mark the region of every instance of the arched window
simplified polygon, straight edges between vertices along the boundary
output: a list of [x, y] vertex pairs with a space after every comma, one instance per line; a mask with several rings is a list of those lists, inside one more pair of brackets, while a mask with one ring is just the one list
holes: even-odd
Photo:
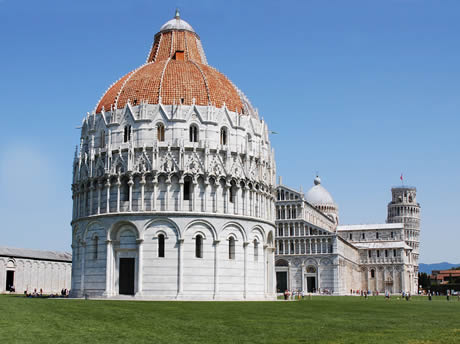
[[248, 149], [251, 150], [252, 148], [252, 138], [250, 134], [248, 132], [247, 137], [247, 141]]
[[232, 237], [230, 237], [229, 240], [229, 259], [233, 260], [234, 258], [235, 260], [235, 239]]
[[368, 250], [368, 256], [370, 259], [372, 255], [371, 250]]
[[191, 125], [189, 129], [189, 141], [192, 142], [198, 142], [198, 129], [196, 125]]
[[220, 144], [223, 145], [227, 145], [227, 129], [224, 127], [222, 127], [220, 131]]
[[94, 246], [94, 255], [93, 257], [95, 260], [98, 259], [98, 236], [96, 236], [98, 235], [94, 236], [93, 242]]
[[254, 261], [257, 262], [258, 262], [259, 253], [258, 244], [257, 238], [256, 240], [255, 238], [253, 242], [254, 246]]
[[158, 237], [158, 257], [165, 257], [165, 238], [164, 234], [159, 234]]
[[195, 257], [198, 258], [203, 258], [203, 238], [201, 235], [197, 235], [195, 238]]
[[189, 200], [191, 199], [190, 194], [191, 196], [191, 188], [192, 186], [191, 179], [190, 177], [186, 177], [184, 180], [183, 193], [183, 200]]
[[371, 269], [371, 278], [375, 278], [375, 270], [373, 269]]
[[103, 129], [100, 134], [100, 148], [104, 148], [105, 146], [105, 132]]
[[128, 179], [124, 179], [122, 185], [122, 195], [121, 200], [124, 201], [128, 201], [130, 200], [130, 196], [129, 187]]
[[165, 128], [163, 124], [162, 123], [158, 123], [157, 126], [157, 140], [161, 142], [163, 142], [165, 139]]
[[126, 125], [124, 128], [124, 138], [123, 142], [125, 143], [131, 141], [131, 127], [130, 125]]

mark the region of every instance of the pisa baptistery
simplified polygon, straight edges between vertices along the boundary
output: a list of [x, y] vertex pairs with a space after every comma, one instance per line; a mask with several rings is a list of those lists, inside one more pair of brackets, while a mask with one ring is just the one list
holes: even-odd
[[146, 62], [111, 85], [94, 108], [82, 121], [80, 147], [76, 150], [73, 168], [72, 273], [71, 295], [110, 298], [231, 300], [254, 299], [271, 299], [275, 298], [274, 267], [274, 194], [276, 167], [266, 124], [242, 92], [224, 75], [208, 64], [200, 39], [194, 29], [176, 13], [175, 17], [163, 25], [155, 36]]

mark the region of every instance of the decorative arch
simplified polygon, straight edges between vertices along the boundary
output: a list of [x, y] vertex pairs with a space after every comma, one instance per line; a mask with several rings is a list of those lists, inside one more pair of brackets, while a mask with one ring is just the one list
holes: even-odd
[[[162, 223], [166, 223], [172, 226], [173, 230], [173, 232], [175, 232], [177, 239], [180, 240], [182, 236], [178, 225], [173, 221], [166, 217], [160, 217], [151, 220], [146, 223], [143, 228], [142, 231], [144, 233], [151, 227], [155, 226]], [[161, 231], [163, 235], [164, 234], [166, 238], [168, 237], [166, 231], [160, 229], [154, 232], [157, 237]]]
[[230, 227], [234, 227], [235, 228], [240, 232], [242, 236], [243, 242], [247, 242], [248, 241], [247, 234], [245, 230], [240, 224], [236, 222], [231, 221], [224, 224], [220, 232], [221, 233], [226, 230]]
[[311, 258], [308, 259], [307, 258], [304, 262], [304, 265], [312, 265], [317, 266], [318, 264], [318, 263], [315, 259]]
[[288, 267], [290, 265], [289, 261], [288, 261], [284, 259], [277, 259], [275, 263], [275, 266], [278, 267]]
[[6, 269], [10, 269], [8, 270], [14, 269], [12, 270], [16, 269], [17, 263], [16, 265], [16, 260], [13, 258], [9, 258], [6, 263]]
[[265, 235], [264, 229], [259, 225], [255, 225], [251, 230], [251, 237], [252, 239], [257, 238], [257, 235], [261, 236], [259, 237], [258, 238], [261, 243], [264, 243], [266, 238]]
[[118, 237], [119, 232], [124, 226], [129, 227], [134, 230], [137, 239], [143, 239], [139, 230], [135, 224], [130, 221], [124, 220], [117, 222], [113, 224], [112, 225], [107, 232], [107, 239], [109, 240], [113, 240]]
[[182, 234], [182, 238], [188, 230], [192, 227], [198, 225], [202, 225], [209, 229], [213, 236], [213, 240], [217, 240], [218, 237], [217, 232], [213, 225], [209, 222], [205, 220], [201, 219], [197, 219], [190, 222], [186, 225], [184, 230]]
[[82, 240], [86, 240], [86, 238], [89, 232], [94, 229], [95, 226], [98, 226], [97, 229], [105, 229], [101, 222], [97, 220], [92, 220], [94, 221], [90, 221], [86, 226], [84, 230], [82, 238], [84, 239]]

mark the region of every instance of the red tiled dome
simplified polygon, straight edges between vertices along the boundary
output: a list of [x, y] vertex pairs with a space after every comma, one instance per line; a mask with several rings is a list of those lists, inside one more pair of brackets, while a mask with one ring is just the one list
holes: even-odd
[[102, 112], [102, 107], [106, 110], [124, 107], [128, 101], [133, 105], [145, 102], [152, 104], [159, 104], [161, 99], [161, 104], [180, 104], [191, 105], [194, 99], [196, 105], [207, 105], [211, 104], [217, 107], [221, 107], [225, 104], [230, 111], [243, 112], [243, 102], [236, 88], [224, 75], [208, 65], [199, 37], [193, 30], [190, 25], [176, 16], [177, 25], [175, 26], [174, 19], [163, 26], [161, 31], [155, 35], [154, 42], [148, 57], [147, 63], [122, 77], [108, 89], [99, 102], [96, 108], [96, 113]]

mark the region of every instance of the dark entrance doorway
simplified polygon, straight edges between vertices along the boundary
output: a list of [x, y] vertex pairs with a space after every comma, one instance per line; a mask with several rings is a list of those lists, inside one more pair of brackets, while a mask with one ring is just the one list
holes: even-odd
[[14, 271], [7, 271], [6, 280], [6, 289], [7, 291], [11, 291], [11, 289], [14, 285]]
[[287, 288], [288, 290], [287, 281], [287, 272], [276, 272], [277, 288], [277, 292], [284, 292]]
[[316, 277], [312, 276], [308, 276], [310, 277], [307, 277], [307, 291], [312, 293], [315, 292], [316, 292]]
[[134, 295], [134, 288], [135, 266], [135, 258], [120, 258], [119, 275], [119, 294], [130, 295]]

